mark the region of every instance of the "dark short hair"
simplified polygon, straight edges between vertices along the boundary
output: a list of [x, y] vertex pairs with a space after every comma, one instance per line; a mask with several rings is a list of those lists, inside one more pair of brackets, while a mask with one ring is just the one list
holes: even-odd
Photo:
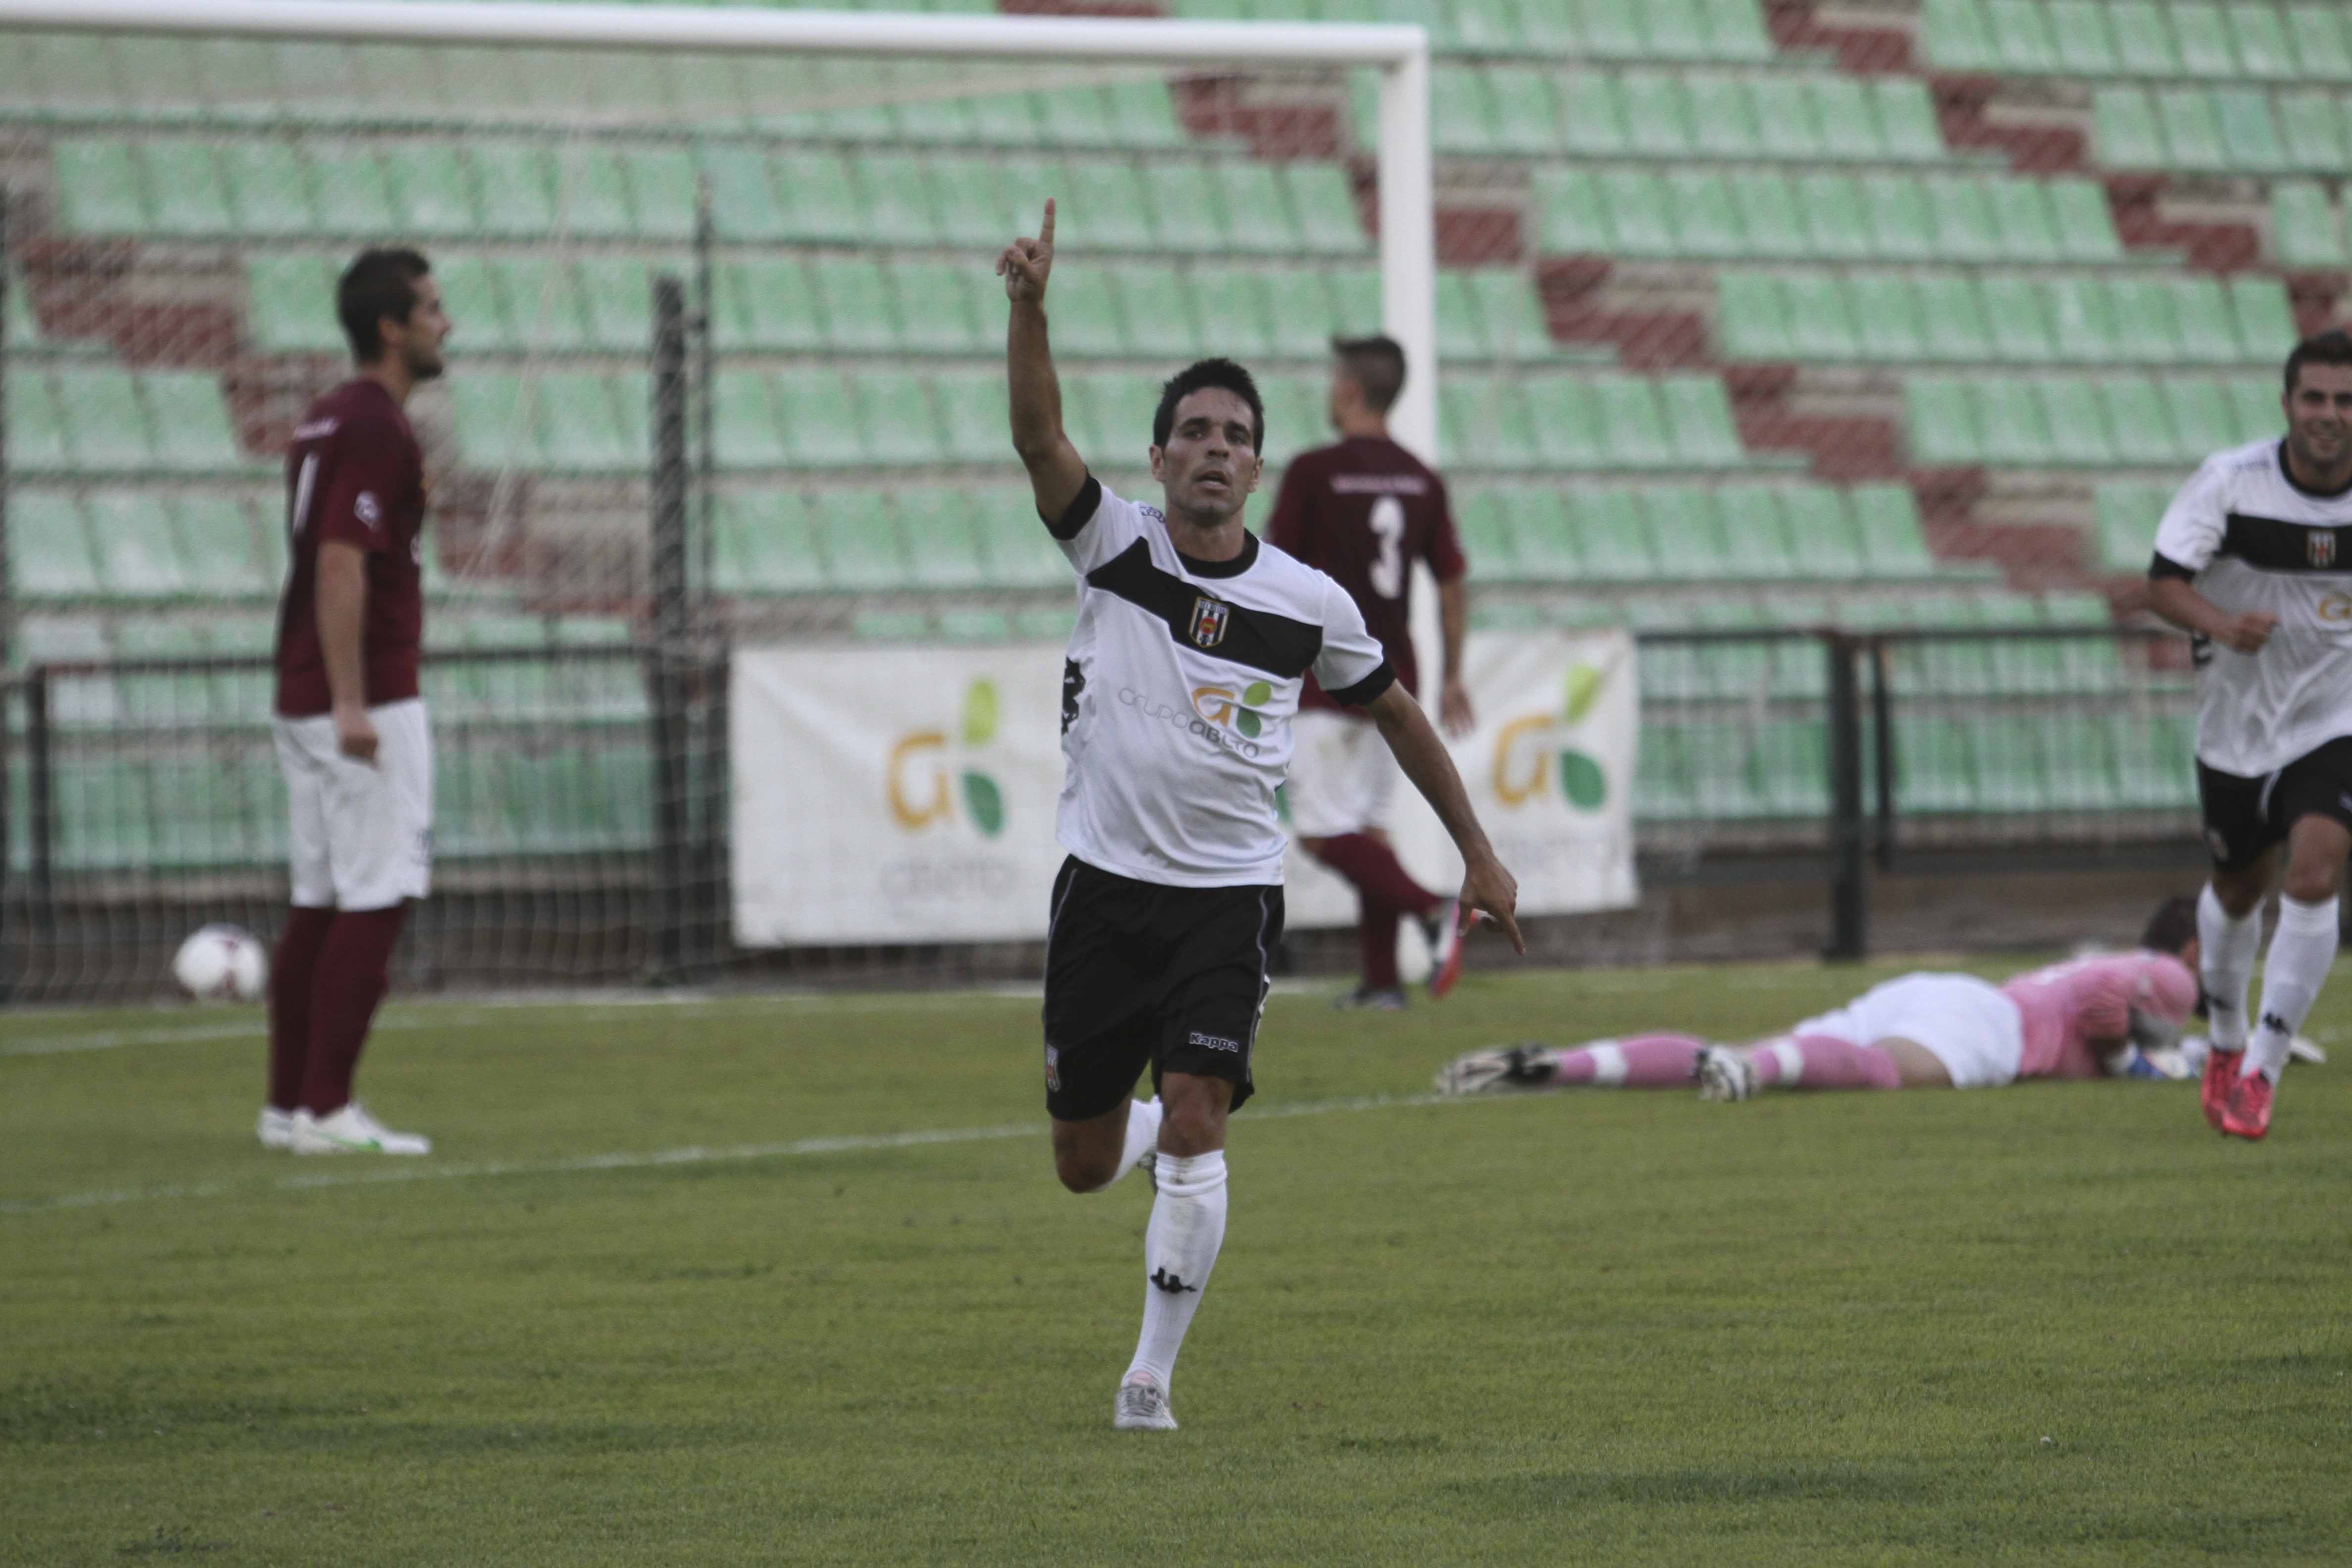
[[2285, 395], [2291, 397], [2296, 393], [2300, 371], [2305, 364], [2352, 365], [2352, 335], [2341, 329], [2332, 329], [2300, 341], [2285, 360], [2284, 376]]
[[2146, 950], [2178, 954], [2190, 940], [2198, 936], [2198, 900], [2192, 897], [2180, 896], [2168, 899], [2152, 915], [2140, 937], [2139, 946]]
[[1218, 357], [1197, 361], [1165, 382], [1153, 423], [1153, 446], [1165, 447], [1173, 426], [1176, 408], [1184, 397], [1199, 390], [1217, 388], [1232, 391], [1244, 401], [1254, 416], [1254, 452], [1263, 456], [1265, 426], [1264, 404], [1253, 377], [1244, 367], [1227, 358]]
[[1333, 337], [1332, 347], [1343, 369], [1362, 391], [1368, 403], [1378, 413], [1386, 414], [1402, 393], [1406, 377], [1406, 358], [1402, 345], [1384, 334], [1358, 338]]
[[379, 323], [386, 318], [405, 323], [417, 300], [416, 280], [430, 272], [428, 261], [419, 251], [404, 247], [384, 247], [363, 250], [341, 274], [337, 287], [336, 308], [339, 320], [357, 361], [366, 364], [382, 356], [384, 347]]

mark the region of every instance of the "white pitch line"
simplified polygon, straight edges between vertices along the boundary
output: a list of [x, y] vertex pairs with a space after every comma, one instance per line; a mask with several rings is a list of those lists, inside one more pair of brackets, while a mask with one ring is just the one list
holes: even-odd
[[[709, 1148], [691, 1146], [655, 1152], [614, 1152], [548, 1160], [446, 1165], [404, 1163], [359, 1170], [331, 1170], [282, 1177], [263, 1185], [215, 1183], [89, 1192], [44, 1198], [0, 1201], [0, 1215], [26, 1215], [146, 1202], [484, 1178], [651, 1169], [1034, 1138], [1049, 1131], [1046, 1122], [1032, 1122], [976, 1128], [924, 1130], [886, 1134], [845, 1135]], [[1415, 1096], [1369, 1096], [1312, 1101], [1242, 1112], [1242, 1122], [1458, 1102], [1458, 1098], [1426, 1094]]]
[[[0, 1057], [56, 1055], [147, 1046], [207, 1042], [234, 1039], [261, 1039], [267, 1037], [267, 1023], [257, 1021], [180, 1028], [94, 1032], [88, 1034], [37, 1037], [0, 1044]], [[467, 1012], [441, 1017], [393, 1016], [376, 1019], [373, 1028], [392, 1030], [474, 1026], [492, 1020]]]

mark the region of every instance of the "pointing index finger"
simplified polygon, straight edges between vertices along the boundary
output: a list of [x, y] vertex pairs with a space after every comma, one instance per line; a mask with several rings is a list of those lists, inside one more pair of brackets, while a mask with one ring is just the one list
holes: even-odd
[[1055, 198], [1047, 197], [1045, 203], [1038, 237], [1039, 244], [1050, 247], [1054, 240], [1055, 222]]

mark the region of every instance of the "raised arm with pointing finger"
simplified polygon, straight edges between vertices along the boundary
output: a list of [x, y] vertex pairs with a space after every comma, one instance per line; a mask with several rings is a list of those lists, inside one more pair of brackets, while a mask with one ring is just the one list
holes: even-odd
[[999, 256], [995, 270], [1003, 277], [1011, 306], [1007, 347], [1013, 444], [1029, 473], [1038, 510], [1046, 518], [1059, 518], [1076, 497], [1087, 478], [1086, 462], [1068, 439], [1063, 425], [1060, 390], [1052, 358], [1043, 302], [1053, 262], [1055, 215], [1055, 201], [1047, 199], [1037, 237], [1018, 238]]

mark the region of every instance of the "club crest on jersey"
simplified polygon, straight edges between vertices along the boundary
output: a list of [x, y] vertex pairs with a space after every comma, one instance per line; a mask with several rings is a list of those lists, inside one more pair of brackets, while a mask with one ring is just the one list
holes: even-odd
[[1190, 624], [1190, 637], [1196, 646], [1203, 649], [1213, 648], [1221, 644], [1228, 626], [1231, 606], [1223, 601], [1202, 595], [1196, 600]]
[[2336, 562], [2336, 531], [2332, 529], [2314, 529], [2306, 534], [2307, 555], [2311, 567], [2324, 569], [2332, 567]]

